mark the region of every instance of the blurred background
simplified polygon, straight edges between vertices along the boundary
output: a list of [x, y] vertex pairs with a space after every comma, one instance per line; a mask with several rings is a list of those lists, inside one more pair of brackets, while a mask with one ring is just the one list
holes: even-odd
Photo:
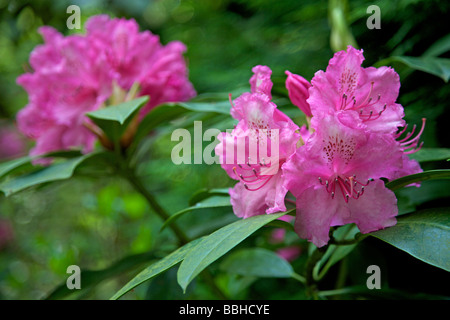
[[[32, 143], [16, 131], [14, 121], [16, 113], [27, 104], [27, 94], [14, 80], [26, 70], [29, 56], [34, 47], [43, 42], [36, 28], [49, 24], [64, 34], [85, 31], [66, 29], [67, 7], [73, 4], [80, 6], [82, 25], [91, 15], [102, 14], [135, 19], [141, 27], [159, 35], [163, 44], [178, 39], [186, 44], [190, 79], [199, 94], [214, 93], [226, 94], [247, 87], [252, 67], [258, 64], [268, 65], [273, 71], [274, 91], [279, 94], [280, 107], [293, 116], [299, 112], [286, 102], [285, 69], [311, 80], [316, 71], [325, 69], [334, 52], [345, 48], [340, 40], [364, 49], [365, 68], [393, 56], [420, 57], [439, 40], [438, 57], [450, 58], [449, 24], [450, 2], [421, 0], [379, 1], [328, 1], [216, 0], [212, 1], [172, 0], [149, 1], [137, 0], [50, 1], [0, 0], [0, 161], [26, 154]], [[58, 285], [66, 281], [66, 267], [75, 263], [83, 269], [100, 270], [129, 255], [141, 255], [165, 244], [164, 235], [160, 234], [161, 221], [151, 213], [144, 199], [118, 178], [104, 177], [100, 179], [79, 178], [24, 192], [8, 198], [0, 196], [0, 299], [40, 299], [45, 297]], [[160, 202], [172, 213], [187, 207], [189, 199], [195, 191], [205, 188], [225, 188], [234, 184], [220, 167], [203, 165], [177, 166], [170, 161], [171, 143], [169, 131], [151, 139], [151, 158], [143, 167], [143, 174], [150, 189], [159, 195]], [[404, 106], [408, 123], [420, 125], [422, 116], [427, 118], [427, 126], [422, 139], [427, 147], [449, 147], [448, 128], [450, 92], [448, 83], [438, 76], [412, 68], [400, 62], [390, 61], [401, 77], [400, 103]], [[377, 260], [379, 264], [388, 265], [390, 285], [413, 293], [448, 294], [438, 283], [445, 274], [442, 270], [424, 264], [375, 240], [369, 240], [350, 257], [354, 262], [364, 258]], [[199, 283], [185, 297], [176, 283], [176, 271], [172, 270], [126, 296], [133, 299], [154, 298], [217, 298]], [[276, 299], [302, 298], [297, 284], [285, 283], [281, 280], [264, 279], [229, 291], [239, 298]], [[206, 234], [235, 219], [229, 209], [215, 209], [179, 219], [189, 228], [191, 236]], [[421, 193], [415, 190], [404, 193], [405, 210], [418, 203], [426, 208], [449, 203], [445, 192], [450, 186], [447, 182], [436, 182]], [[107, 299], [130, 279], [130, 273], [125, 272], [104, 282], [83, 294], [84, 298]], [[381, 8], [381, 29], [367, 29], [368, 6], [374, 4]], [[209, 124], [220, 129], [230, 128], [230, 119], [225, 117]], [[172, 278], [173, 287], [158, 291], [158, 280]], [[224, 287], [231, 281], [218, 275], [217, 282]], [[425, 279], [409, 277], [415, 272], [430, 275]], [[364, 279], [366, 269], [354, 272], [359, 280]], [[257, 245], [261, 239], [251, 239]]]

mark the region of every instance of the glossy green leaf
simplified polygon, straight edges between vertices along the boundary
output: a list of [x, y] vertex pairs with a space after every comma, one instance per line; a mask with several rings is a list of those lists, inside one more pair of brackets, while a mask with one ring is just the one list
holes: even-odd
[[427, 263], [443, 269], [450, 272], [450, 208], [440, 208], [438, 209], [428, 209], [419, 211], [399, 217], [396, 225], [392, 227], [371, 233], [370, 235], [380, 239], [398, 248]]
[[253, 248], [249, 249], [244, 249], [234, 252], [227, 256], [220, 266], [221, 270], [234, 274], [238, 274], [244, 276], [269, 277], [280, 278], [288, 278], [294, 275], [294, 271], [291, 265], [284, 259], [272, 251], [261, 248]]
[[221, 257], [249, 236], [262, 227], [270, 222], [283, 216], [287, 212], [275, 214], [260, 215], [236, 221], [216, 231], [205, 238], [187, 254], [179, 268], [177, 278], [181, 287], [185, 290], [191, 281], [202, 271], [212, 263]]
[[189, 200], [189, 206], [192, 206], [201, 201], [207, 198], [215, 195], [222, 196], [229, 196], [229, 188], [222, 188], [208, 189], [204, 188], [204, 189], [199, 190], [193, 194]]
[[26, 156], [19, 158], [14, 159], [1, 163], [0, 164], [0, 178], [7, 175], [15, 173], [17, 171], [31, 170], [41, 167], [38, 165], [33, 165], [32, 161], [42, 158], [54, 158], [52, 159], [59, 158], [68, 159], [82, 156], [81, 151], [71, 150], [64, 150], [62, 151], [56, 151], [48, 153], [43, 155], [37, 156]]
[[409, 155], [410, 158], [416, 160], [420, 162], [424, 162], [437, 161], [450, 159], [450, 149], [448, 148], [423, 148], [418, 151], [414, 153]]
[[116, 105], [100, 109], [86, 114], [94, 123], [100, 127], [107, 136], [113, 141], [117, 141], [125, 131], [128, 125], [138, 112], [141, 107], [149, 101], [149, 96], [143, 96], [138, 98]]
[[442, 169], [440, 170], [432, 170], [426, 171], [419, 173], [406, 176], [386, 183], [386, 187], [392, 190], [396, 190], [409, 185], [415, 183], [427, 180], [444, 179], [450, 179], [450, 169]]
[[177, 264], [178, 263], [183, 260], [187, 252], [193, 248], [201, 239], [201, 238], [193, 241], [179, 248], [167, 256], [160, 260], [152, 264], [143, 270], [116, 293], [110, 300], [116, 300], [134, 288], [146, 281], [147, 281]]
[[432, 74], [441, 78], [446, 82], [448, 82], [450, 75], [450, 59], [446, 58], [442, 58], [429, 56], [418, 57], [398, 56], [393, 56], [382, 61], [381, 64], [388, 64], [391, 62], [400, 62], [415, 70], [417, 70]]
[[168, 226], [183, 215], [187, 213], [195, 210], [213, 208], [224, 207], [231, 206], [230, 198], [226, 196], [213, 196], [206, 199], [200, 202], [199, 202], [192, 206], [179, 211], [175, 214], [171, 215], [169, 219], [167, 219], [161, 228], [161, 230]]
[[8, 174], [17, 169], [28, 165], [28, 166], [32, 167], [31, 162], [32, 158], [28, 156], [27, 156], [7, 161], [0, 164], [0, 178]]
[[23, 190], [33, 186], [54, 181], [67, 179], [73, 176], [75, 169], [85, 161], [100, 154], [98, 152], [89, 154], [74, 158], [69, 159], [65, 161], [55, 163], [51, 165], [26, 174], [8, 179], [0, 184], [0, 189], [7, 196]]

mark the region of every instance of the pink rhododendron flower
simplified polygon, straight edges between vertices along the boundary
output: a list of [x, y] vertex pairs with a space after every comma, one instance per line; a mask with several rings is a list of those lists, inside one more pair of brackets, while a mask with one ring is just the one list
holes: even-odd
[[393, 133], [405, 124], [403, 118], [404, 114], [402, 105], [396, 103], [400, 86], [399, 76], [391, 67], [382, 67], [378, 68], [370, 67], [366, 68], [360, 67], [364, 59], [362, 50], [357, 50], [349, 45], [347, 51], [338, 51], [330, 61], [326, 71], [317, 71], [311, 82], [312, 86], [309, 90], [310, 95], [307, 101], [311, 107], [312, 115], [323, 112], [338, 113], [354, 113], [359, 119], [360, 125], [372, 131], [386, 133]]
[[[307, 123], [299, 128], [284, 114], [280, 112], [271, 100], [272, 83], [270, 79], [271, 70], [264, 66], [255, 66], [250, 83], [252, 92], [243, 94], [232, 103], [231, 114], [238, 122], [234, 131], [220, 134], [216, 152], [220, 157], [222, 166], [231, 177], [240, 181], [230, 190], [231, 202], [237, 216], [245, 218], [256, 215], [287, 210], [283, 201], [288, 191], [296, 197], [296, 215], [294, 227], [300, 238], [308, 239], [320, 248], [329, 242], [330, 227], [354, 223], [363, 234], [395, 225], [398, 211], [396, 195], [385, 186], [385, 180], [391, 180], [423, 171], [418, 162], [410, 159], [408, 155], [420, 149], [419, 140], [425, 125], [425, 118], [418, 134], [414, 137], [415, 127], [407, 135], [402, 106], [396, 102], [400, 85], [398, 74], [391, 67], [367, 68], [360, 67], [364, 59], [362, 52], [349, 46], [347, 51], [337, 52], [330, 61], [326, 71], [318, 71], [310, 83], [302, 77], [286, 71], [287, 76], [286, 85], [292, 103], [300, 108], [307, 115]], [[261, 140], [267, 141], [265, 147], [269, 148], [275, 142], [267, 134], [272, 128], [279, 131], [279, 151], [274, 165], [257, 157], [249, 158], [251, 147], [259, 146]], [[284, 230], [274, 230], [272, 241], [281, 240], [284, 236]], [[243, 150], [240, 156], [235, 154], [234, 150]]]
[[321, 117], [313, 115], [312, 124], [315, 132], [304, 146], [298, 148], [295, 154], [287, 161], [283, 167], [287, 188], [297, 199], [297, 214], [294, 228], [301, 238], [306, 238], [319, 247], [326, 245], [329, 239], [329, 227], [352, 223], [356, 224], [362, 233], [378, 230], [396, 224], [397, 202], [394, 193], [385, 187], [381, 178], [391, 179], [402, 165], [403, 161], [403, 153], [394, 137], [390, 135], [375, 133], [365, 130], [356, 125], [352, 128], [342, 124], [336, 115], [325, 114]]
[[160, 43], [159, 38], [148, 31], [140, 32], [137, 24], [134, 20], [112, 19], [105, 15], [91, 17], [86, 24], [87, 34], [63, 36], [51, 27], [41, 27], [39, 31], [44, 39], [44, 44], [36, 47], [30, 55], [30, 65], [33, 71], [19, 76], [17, 82], [27, 91], [29, 98], [28, 105], [17, 114], [18, 127], [29, 137], [36, 140], [36, 146], [30, 151], [31, 155], [40, 155], [51, 151], [81, 148], [84, 153], [92, 151], [97, 137], [85, 113], [143, 95], [150, 95], [150, 101], [141, 111], [141, 117], [157, 104], [172, 101], [184, 101], [193, 97], [195, 92], [187, 77], [187, 70], [183, 55], [186, 48], [182, 43], [174, 41], [165, 46]]
[[230, 177], [239, 181], [234, 188], [229, 190], [234, 211], [237, 216], [245, 218], [266, 213], [272, 213], [286, 210], [284, 199], [287, 191], [283, 184], [283, 179], [280, 167], [295, 150], [299, 134], [295, 132], [298, 128], [285, 114], [281, 112], [271, 100], [272, 81], [270, 80], [271, 70], [265, 66], [257, 66], [252, 69], [254, 73], [250, 81], [252, 89], [250, 93], [245, 93], [233, 101], [230, 113], [239, 122], [231, 133], [227, 132], [221, 133], [217, 138], [221, 141], [216, 147], [216, 152], [219, 156], [221, 164]]
[[311, 85], [308, 81], [299, 75], [286, 71], [287, 76], [286, 83], [286, 87], [288, 91], [289, 97], [292, 103], [303, 111], [308, 118], [312, 117], [311, 109], [307, 100], [309, 97], [309, 89]]
[[110, 68], [114, 78], [122, 89], [129, 90], [137, 82], [140, 88], [139, 95], [150, 95], [150, 102], [141, 110], [141, 114], [145, 114], [153, 107], [165, 102], [184, 101], [194, 97], [196, 93], [192, 85], [187, 78], [188, 72], [183, 55], [187, 48], [182, 42], [173, 41], [164, 46], [160, 43], [159, 36], [153, 34], [149, 31], [139, 32], [139, 26], [134, 20], [118, 19], [111, 19], [105, 15], [91, 17], [86, 24], [87, 33], [90, 43], [99, 47]]

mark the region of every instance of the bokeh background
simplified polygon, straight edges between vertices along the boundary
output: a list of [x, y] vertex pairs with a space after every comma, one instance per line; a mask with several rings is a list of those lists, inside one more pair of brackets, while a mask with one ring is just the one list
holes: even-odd
[[[64, 34], [84, 31], [66, 29], [67, 6], [74, 4], [81, 8], [82, 25], [91, 15], [102, 14], [135, 19], [141, 27], [159, 35], [163, 44], [176, 39], [184, 42], [188, 48], [186, 55], [190, 70], [190, 78], [199, 94], [220, 93], [227, 97], [227, 93], [247, 88], [252, 66], [259, 64], [268, 65], [273, 71], [274, 89], [280, 96], [280, 107], [294, 115], [298, 112], [287, 103], [284, 84], [286, 70], [299, 74], [310, 80], [317, 70], [325, 69], [334, 51], [341, 49], [336, 39], [345, 38], [364, 50], [366, 68], [391, 56], [421, 57], [438, 40], [443, 39], [438, 56], [450, 59], [449, 17], [450, 3], [445, 1], [413, 0], [385, 1], [326, 1], [216, 0], [212, 1], [176, 0], [145, 1], [141, 0], [46, 1], [0, 0], [0, 156], [3, 160], [26, 154], [32, 143], [15, 130], [14, 115], [28, 103], [25, 91], [15, 83], [15, 78], [26, 70], [30, 53], [42, 40], [36, 28], [49, 24]], [[139, 255], [167, 245], [159, 231], [162, 222], [151, 213], [144, 199], [126, 183], [117, 178], [105, 176], [97, 179], [79, 178], [24, 192], [8, 198], [0, 196], [0, 299], [42, 299], [67, 278], [66, 267], [75, 263], [83, 269], [101, 270], [128, 255]], [[197, 165], [177, 166], [170, 161], [171, 146], [170, 129], [150, 139], [149, 159], [141, 169], [150, 189], [155, 192], [168, 211], [175, 212], [188, 206], [188, 201], [194, 192], [203, 188], [225, 188], [234, 184], [218, 166]], [[405, 108], [407, 123], [420, 125], [422, 116], [427, 118], [427, 126], [422, 139], [427, 147], [449, 147], [448, 128], [450, 92], [448, 84], [441, 78], [392, 61], [392, 65], [400, 75], [402, 84], [399, 101]], [[440, 284], [446, 273], [416, 260], [372, 238], [360, 246], [346, 263], [376, 259], [376, 263], [388, 266], [383, 277], [391, 287], [404, 289], [412, 294], [449, 295]], [[126, 297], [134, 299], [155, 298], [163, 299], [190, 298], [217, 298], [199, 283], [184, 296], [176, 283], [176, 271], [171, 270], [162, 276], [139, 287]], [[303, 298], [297, 285], [280, 280], [263, 279], [228, 289], [237, 298], [277, 299]], [[180, 220], [193, 236], [205, 234], [236, 218], [228, 210], [207, 210]], [[448, 182], [438, 181], [420, 191], [407, 191], [402, 199], [406, 209], [416, 205], [431, 207], [448, 203]], [[83, 298], [107, 299], [130, 279], [131, 272], [125, 266], [120, 275], [103, 281], [93, 289], [83, 292]], [[374, 4], [381, 8], [381, 29], [369, 30], [366, 25], [368, 6]], [[221, 129], [230, 128], [230, 119], [211, 119], [209, 125]], [[171, 277], [174, 286], [159, 290], [158, 282]], [[347, 281], [365, 281], [365, 270], [354, 271], [355, 278]], [[343, 15], [344, 27], [337, 24], [334, 9]], [[231, 280], [219, 275], [216, 281], [225, 287]], [[254, 244], [264, 240], [256, 238]]]

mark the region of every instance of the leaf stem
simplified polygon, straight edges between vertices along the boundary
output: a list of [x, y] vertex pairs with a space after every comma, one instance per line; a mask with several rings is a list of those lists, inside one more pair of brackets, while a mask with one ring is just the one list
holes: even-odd
[[308, 259], [306, 263], [305, 272], [305, 282], [307, 289], [307, 294], [310, 295], [316, 299], [318, 299], [317, 292], [317, 286], [316, 281], [314, 277], [314, 269], [316, 265], [322, 258], [326, 251], [327, 251], [328, 245], [318, 248], [316, 248]]
[[[165, 210], [158, 202], [156, 199], [147, 189], [136, 175], [133, 170], [129, 169], [124, 172], [122, 172], [124, 176], [137, 191], [142, 194], [158, 216], [164, 221], [165, 221], [171, 217]], [[176, 236], [181, 245], [183, 245], [189, 242], [188, 238], [182, 230], [178, 228], [178, 226], [174, 223], [168, 225], [172, 230]]]

